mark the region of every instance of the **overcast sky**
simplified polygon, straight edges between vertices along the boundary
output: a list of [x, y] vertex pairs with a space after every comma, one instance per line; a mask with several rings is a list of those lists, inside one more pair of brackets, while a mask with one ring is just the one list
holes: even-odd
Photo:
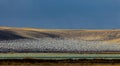
[[22, 27], [29, 27], [46, 28], [58, 28], [75, 29], [105, 29], [120, 28], [120, 0], [0, 0], [0, 26], [5, 26]]

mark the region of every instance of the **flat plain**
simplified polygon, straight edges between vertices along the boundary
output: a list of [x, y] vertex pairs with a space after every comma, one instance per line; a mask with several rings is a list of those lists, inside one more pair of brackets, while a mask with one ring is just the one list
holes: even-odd
[[59, 60], [63, 59], [64, 60], [69, 59], [73, 60], [74, 59], [78, 59], [76, 60], [81, 59], [120, 59], [120, 54], [84, 54], [70, 53], [0, 53], [0, 59], [27, 59], [25, 58], [34, 59], [41, 59], [54, 60]]

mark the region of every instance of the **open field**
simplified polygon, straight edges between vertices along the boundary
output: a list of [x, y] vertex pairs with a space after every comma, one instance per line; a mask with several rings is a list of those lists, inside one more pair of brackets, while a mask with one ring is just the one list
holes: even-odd
[[1, 53], [0, 55], [0, 59], [27, 59], [25, 58], [32, 59], [41, 59], [54, 60], [68, 59], [120, 59], [120, 54], [78, 54], [64, 53]]
[[32, 66], [119, 66], [120, 64], [120, 54], [80, 54], [64, 53], [0, 53], [0, 65], [3, 66], [29, 66], [27, 65]]

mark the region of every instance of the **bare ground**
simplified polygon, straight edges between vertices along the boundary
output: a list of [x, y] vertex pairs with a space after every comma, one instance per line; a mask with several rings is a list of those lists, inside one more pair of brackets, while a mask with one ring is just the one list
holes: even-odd
[[120, 60], [119, 59], [115, 60], [114, 58], [114, 60], [108, 59], [109, 60], [101, 59], [93, 59], [85, 60], [87, 59], [73, 60], [44, 60], [30, 59], [13, 59], [15, 60], [10, 59], [12, 60], [8, 59], [6, 60], [0, 60], [0, 66], [119, 66], [120, 64]]

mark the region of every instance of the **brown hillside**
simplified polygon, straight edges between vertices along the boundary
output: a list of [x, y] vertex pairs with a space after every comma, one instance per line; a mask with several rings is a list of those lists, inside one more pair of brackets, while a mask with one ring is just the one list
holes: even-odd
[[87, 40], [92, 41], [90, 40], [94, 41], [92, 40], [102, 41], [106, 41], [119, 42], [120, 40], [120, 30], [72, 30], [68, 29], [70, 30], [54, 29], [43, 29], [27, 28], [20, 28], [4, 27], [0, 27], [0, 40], [7, 40], [22, 39], [35, 39], [48, 37], [51, 38], [71, 38], [76, 39]]

